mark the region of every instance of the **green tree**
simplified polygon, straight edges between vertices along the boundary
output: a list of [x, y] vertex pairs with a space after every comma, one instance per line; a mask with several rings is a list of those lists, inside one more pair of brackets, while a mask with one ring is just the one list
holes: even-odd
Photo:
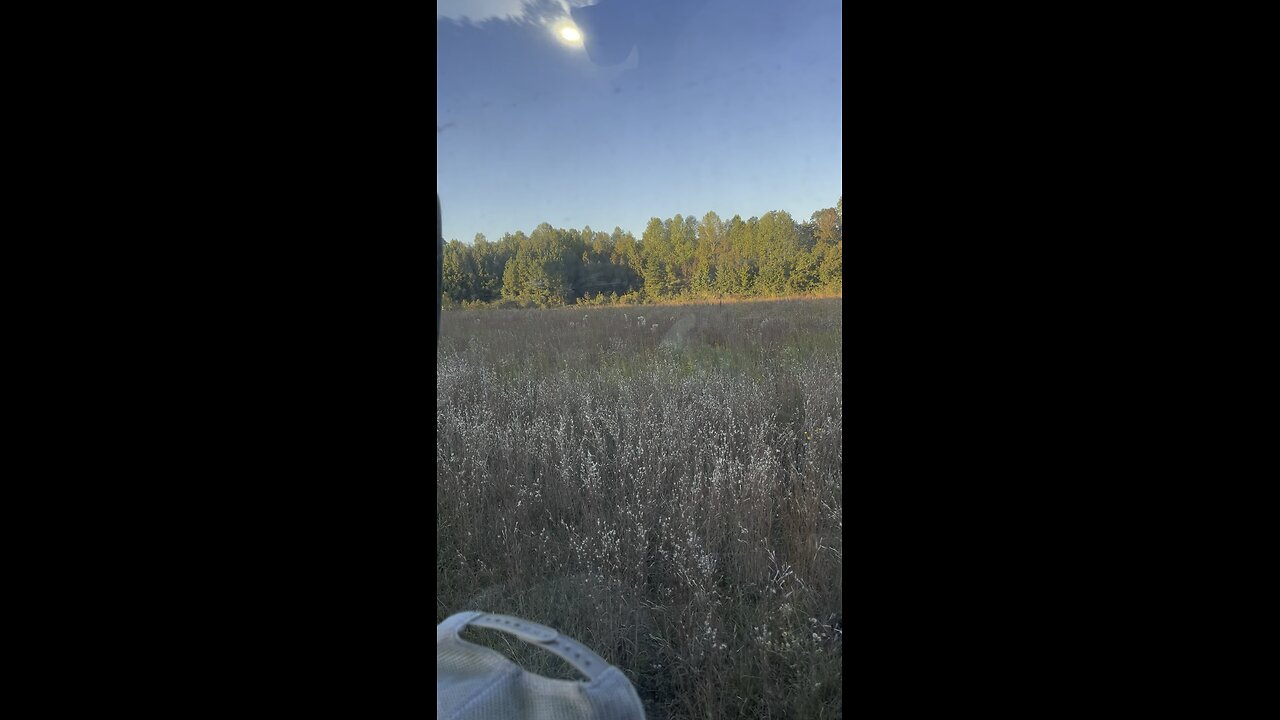
[[801, 249], [794, 255], [794, 263], [787, 281], [787, 292], [792, 293], [808, 293], [819, 286], [819, 272], [825, 246], [816, 246], [809, 250]]
[[756, 240], [758, 251], [759, 273], [757, 279], [757, 290], [763, 294], [782, 294], [787, 291], [789, 278], [800, 250], [799, 237], [795, 223], [789, 214], [783, 211], [771, 211], [760, 218]]
[[442, 273], [443, 290], [455, 302], [474, 299], [474, 282], [475, 278], [474, 265], [468, 247], [454, 238], [445, 247], [443, 256]]
[[616, 226], [610, 235], [590, 228], [562, 230], [541, 222], [528, 237], [521, 232], [504, 234], [500, 241], [492, 244], [479, 232], [470, 246], [453, 240], [445, 247], [443, 289], [454, 302], [507, 300], [546, 307], [582, 301], [596, 303], [611, 295], [619, 302], [636, 302], [643, 296], [661, 298], [683, 295], [702, 296], [719, 293], [736, 295], [802, 293], [818, 290], [842, 290], [842, 197], [833, 208], [818, 209], [804, 223], [797, 223], [786, 211], [772, 211], [745, 221], [737, 215], [725, 222], [712, 210], [699, 218], [678, 214], [668, 220], [650, 218], [639, 241]]
[[616, 226], [611, 237], [612, 249], [610, 260], [614, 265], [622, 265], [638, 272], [642, 265], [639, 247], [634, 236], [629, 232], [625, 232]]
[[819, 283], [823, 290], [842, 292], [842, 240], [837, 243], [823, 248], [823, 256], [819, 268]]
[[695, 293], [703, 295], [713, 292], [716, 286], [717, 270], [722, 261], [723, 224], [715, 212], [707, 212], [696, 227], [697, 241], [694, 255], [691, 288]]
[[639, 246], [634, 236], [629, 232], [624, 232], [616, 226], [611, 236], [610, 271], [611, 291], [624, 295], [639, 289], [643, 285], [642, 262]]
[[687, 289], [694, 270], [697, 223], [693, 217], [677, 214], [669, 221], [669, 256], [667, 260], [668, 274], [672, 279], [673, 286], [667, 289], [670, 294], [679, 294]]
[[669, 237], [669, 225], [657, 217], [650, 219], [642, 236], [640, 250], [643, 265], [642, 272], [645, 293], [652, 297], [663, 297], [668, 293], [673, 280], [670, 270], [671, 244]]
[[751, 293], [754, 279], [754, 247], [753, 230], [751, 224], [742, 220], [740, 216], [736, 215], [725, 224], [724, 233], [725, 239], [721, 269], [717, 276], [716, 291], [733, 295], [743, 295]]
[[497, 248], [488, 242], [483, 234], [476, 233], [471, 250], [475, 277], [473, 284], [475, 299], [485, 302], [493, 301], [500, 296], [501, 282], [501, 271], [497, 266]]
[[826, 208], [812, 213], [812, 220], [815, 227], [815, 238], [829, 244], [837, 242], [840, 238], [840, 228], [837, 210], [833, 208]]

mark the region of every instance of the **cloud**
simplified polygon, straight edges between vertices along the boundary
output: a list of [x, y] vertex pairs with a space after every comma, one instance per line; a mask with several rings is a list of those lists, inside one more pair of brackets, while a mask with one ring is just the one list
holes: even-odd
[[523, 17], [525, 0], [437, 0], [437, 19], [444, 18], [456, 20], [469, 20], [473, 22], [479, 22], [491, 19], [511, 19]]
[[466, 20], [475, 23], [491, 20], [531, 20], [544, 18], [550, 15], [567, 16], [570, 7], [592, 4], [598, 0], [437, 0], [437, 19], [448, 19], [458, 21]]

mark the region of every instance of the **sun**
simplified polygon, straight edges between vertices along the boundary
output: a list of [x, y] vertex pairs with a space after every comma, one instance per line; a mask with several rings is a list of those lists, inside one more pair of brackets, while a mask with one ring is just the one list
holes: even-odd
[[566, 44], [575, 45], [581, 44], [582, 40], [582, 35], [578, 28], [572, 25], [563, 25], [557, 31], [557, 35], [560, 40]]

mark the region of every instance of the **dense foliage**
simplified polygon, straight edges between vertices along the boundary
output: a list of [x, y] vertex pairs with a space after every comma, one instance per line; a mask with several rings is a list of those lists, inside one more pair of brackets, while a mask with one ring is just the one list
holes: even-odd
[[842, 289], [842, 198], [834, 207], [816, 211], [807, 222], [797, 222], [785, 211], [774, 211], [744, 221], [739, 215], [725, 221], [712, 211], [700, 218], [678, 214], [669, 219], [651, 218], [639, 239], [615, 226], [611, 234], [585, 227], [581, 230], [554, 228], [544, 222], [529, 235], [519, 232], [506, 234], [494, 244], [478, 233], [470, 246], [454, 239], [445, 246], [443, 279], [446, 306], [494, 303], [510, 306], [553, 307], [574, 304], [615, 304], [668, 299], [710, 297], [774, 297], [791, 295], [840, 293]]

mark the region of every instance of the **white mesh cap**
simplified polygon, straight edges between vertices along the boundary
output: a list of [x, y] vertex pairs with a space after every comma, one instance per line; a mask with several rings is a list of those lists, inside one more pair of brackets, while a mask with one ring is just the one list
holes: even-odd
[[[635, 689], [621, 671], [605, 662], [587, 647], [546, 626], [509, 616], [469, 611], [452, 615], [437, 626], [437, 720], [645, 720], [644, 711]], [[462, 640], [458, 633], [468, 625], [502, 630], [560, 656], [589, 679], [585, 682], [552, 679], [527, 672], [497, 651]]]

